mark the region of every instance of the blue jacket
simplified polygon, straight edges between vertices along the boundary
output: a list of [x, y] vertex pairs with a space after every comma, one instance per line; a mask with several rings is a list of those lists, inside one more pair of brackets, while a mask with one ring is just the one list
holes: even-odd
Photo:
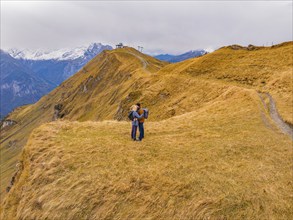
[[[133, 118], [136, 119], [141, 119], [143, 116], [143, 114], [139, 115], [138, 112], [134, 111], [133, 114]], [[138, 126], [139, 122], [138, 120], [133, 120], [132, 123], [132, 125], [137, 126]]]

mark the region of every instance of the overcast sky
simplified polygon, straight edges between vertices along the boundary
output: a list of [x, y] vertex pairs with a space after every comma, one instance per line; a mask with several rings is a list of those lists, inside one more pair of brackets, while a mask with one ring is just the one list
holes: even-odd
[[152, 1], [48, 1], [41, 2], [36, 1], [1, 1], [1, 49], [15, 48], [42, 48], [54, 49], [68, 47], [74, 47], [87, 44], [91, 42], [99, 42], [113, 46], [117, 43], [122, 42], [127, 45], [135, 47], [139, 45], [143, 46], [148, 53], [172, 53], [176, 54], [200, 48], [217, 48], [224, 45], [237, 44], [246, 45], [250, 44], [261, 45], [269, 45], [292, 40], [292, 1], [209, 1], [162, 1], [158, 2]]

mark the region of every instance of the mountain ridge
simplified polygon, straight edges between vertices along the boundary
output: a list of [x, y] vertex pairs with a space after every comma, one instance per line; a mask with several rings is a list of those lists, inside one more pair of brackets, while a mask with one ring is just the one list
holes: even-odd
[[90, 53], [97, 54], [106, 49], [109, 50], [114, 49], [109, 45], [104, 45], [100, 43], [90, 43], [92, 44], [77, 47], [73, 48], [66, 48], [54, 50], [34, 50], [24, 49], [22, 50], [15, 48], [8, 49], [7, 52], [13, 57], [17, 59], [32, 60], [73, 60], [79, 58], [85, 58], [89, 52]]
[[[1, 54], [1, 93], [1, 97], [3, 105], [1, 104], [1, 119], [16, 107], [26, 104], [30, 104], [38, 101], [41, 97], [49, 92], [81, 68], [95, 56], [105, 50], [112, 49], [112, 47], [108, 45], [103, 45], [100, 43], [92, 43], [92, 44], [67, 50], [61, 49], [56, 51], [46, 52], [38, 50], [34, 51], [30, 51], [30, 54], [25, 54], [25, 51], [17, 50], [10, 50], [10, 53], [2, 50], [3, 56]], [[36, 80], [32, 83], [21, 76], [19, 75], [25, 71], [31, 76], [29, 77], [38, 79], [41, 85], [36, 85]], [[24, 93], [19, 95], [27, 98], [18, 99], [14, 91], [20, 87], [25, 87], [31, 89], [27, 90], [23, 89], [19, 91]], [[2, 76], [6, 76], [11, 80], [7, 83]], [[9, 60], [2, 58], [5, 53], [5, 57], [10, 56]], [[40, 88], [36, 90], [29, 87], [33, 84], [35, 88]], [[8, 76], [6, 75], [12, 72], [12, 71], [16, 74]], [[8, 68], [7, 62], [12, 63]], [[16, 83], [21, 80], [22, 83]], [[6, 64], [2, 63], [6, 61]]]
[[202, 56], [210, 52], [211, 52], [211, 50], [207, 50], [203, 49], [201, 50], [191, 50], [182, 54], [177, 55], [167, 54], [161, 54], [154, 56], [156, 58], [162, 61], [166, 61], [172, 63], [180, 62], [185, 60], [197, 57]]
[[28, 68], [19, 61], [14, 59], [7, 53], [1, 50], [0, 52], [1, 60], [1, 82], [0, 86], [1, 92], [1, 107], [0, 105], [1, 118], [8, 114], [11, 110], [19, 106], [19, 105], [28, 104], [35, 102], [45, 94], [54, 88], [53, 84], [48, 81], [41, 78], [37, 76]]
[[[126, 48], [103, 52], [97, 56], [73, 76], [35, 104], [16, 109], [8, 118], [18, 123], [7, 127], [1, 133], [1, 154], [6, 156], [1, 159], [1, 170], [5, 170], [1, 186], [6, 186], [13, 173], [13, 167], [27, 139], [31, 135], [22, 155], [25, 169], [6, 197], [1, 213], [6, 216], [54, 218], [54, 214], [82, 218], [130, 217], [131, 212], [138, 218], [151, 217], [156, 218], [163, 217], [167, 219], [185, 216], [192, 218], [246, 218], [292, 217], [289, 194], [292, 190], [290, 179], [290, 160], [291, 139], [280, 132], [269, 116], [268, 110], [259, 96], [259, 92], [269, 92], [275, 100], [280, 114], [285, 121], [292, 124], [292, 84], [291, 80], [293, 42], [288, 42], [279, 46], [266, 48], [261, 47], [251, 50], [247, 48], [225, 47], [204, 56], [173, 64], [159, 61], [132, 48]], [[125, 122], [129, 108], [132, 104], [139, 102], [150, 109], [151, 115], [146, 125], [146, 140], [139, 145], [129, 140], [129, 123]], [[90, 205], [73, 210], [66, 209], [77, 202]], [[68, 198], [64, 203], [59, 204], [56, 196], [60, 191], [64, 192], [64, 198]], [[84, 203], [95, 198], [103, 203]], [[83, 165], [78, 168], [73, 163], [78, 160]], [[108, 201], [103, 195], [103, 189], [107, 189]], [[22, 191], [22, 185], [29, 189], [27, 194]], [[173, 212], [177, 203], [178, 216]], [[38, 213], [38, 207], [46, 211]], [[136, 207], [134, 213], [128, 207]], [[67, 189], [76, 192], [70, 195]], [[67, 167], [61, 169], [60, 163]], [[67, 156], [72, 154], [73, 160]]]

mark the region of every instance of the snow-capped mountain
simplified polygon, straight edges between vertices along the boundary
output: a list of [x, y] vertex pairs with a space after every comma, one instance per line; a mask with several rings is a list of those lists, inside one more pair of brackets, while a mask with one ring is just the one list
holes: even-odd
[[4, 117], [10, 111], [19, 106], [32, 103], [38, 101], [38, 99], [52, 90], [83, 67], [89, 61], [104, 50], [110, 50], [113, 48], [108, 45], [103, 45], [100, 43], [93, 43], [86, 46], [82, 46], [70, 49], [46, 50], [32, 50], [28, 49], [24, 50], [16, 49], [11, 49], [6, 52], [1, 50], [1, 79], [0, 83], [1, 95], [0, 119]]
[[0, 66], [1, 66], [0, 85], [1, 100], [0, 105], [0, 119], [1, 119], [12, 110], [17, 107], [21, 105], [32, 103], [38, 101], [43, 95], [47, 93], [55, 87], [49, 82], [35, 75], [35, 73], [28, 68], [18, 60], [12, 57], [7, 53], [1, 50], [0, 51], [0, 55], [1, 59]]
[[110, 50], [113, 48], [108, 45], [104, 45], [100, 43], [92, 43], [86, 46], [80, 46], [75, 48], [71, 48], [54, 50], [36, 50], [26, 49], [22, 50], [18, 49], [11, 49], [7, 52], [14, 58], [21, 61], [24, 65], [31, 69], [37, 76], [50, 82], [56, 85], [56, 86], [71, 76], [81, 68], [89, 61], [104, 50]]
[[75, 47], [77, 48], [66, 48], [55, 50], [37, 50], [25, 49], [21, 50], [16, 48], [9, 49], [7, 52], [14, 58], [18, 59], [35, 60], [74, 60], [79, 58], [83, 58], [85, 59], [91, 54], [95, 54], [95, 55], [106, 49], [112, 50], [112, 47], [108, 45], [103, 45], [100, 43], [91, 43], [90, 45]]

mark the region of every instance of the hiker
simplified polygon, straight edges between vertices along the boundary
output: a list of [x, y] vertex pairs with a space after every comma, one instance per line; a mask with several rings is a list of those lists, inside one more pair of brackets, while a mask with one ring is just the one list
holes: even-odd
[[138, 106], [138, 110], [137, 111], [139, 115], [143, 114], [143, 117], [139, 119], [138, 119], [139, 135], [139, 141], [141, 141], [144, 137], [144, 123], [145, 119], [144, 114], [144, 110], [142, 108], [140, 103], [135, 104]]
[[137, 111], [138, 110], [138, 106], [137, 105], [133, 105], [131, 108], [131, 111], [129, 117], [132, 121], [132, 127], [131, 136], [132, 140], [137, 141], [136, 136], [137, 128], [139, 125], [139, 121], [137, 121], [143, 117], [143, 114], [139, 115]]

